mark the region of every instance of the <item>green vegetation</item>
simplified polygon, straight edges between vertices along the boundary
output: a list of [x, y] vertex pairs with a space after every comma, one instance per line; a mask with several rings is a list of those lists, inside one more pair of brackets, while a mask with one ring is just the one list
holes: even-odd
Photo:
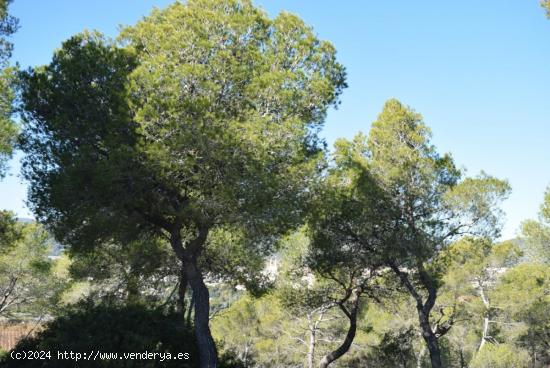
[[68, 280], [62, 276], [63, 271], [56, 261], [52, 261], [46, 258], [52, 247], [52, 240], [50, 236], [40, 225], [32, 224], [19, 225], [20, 237], [0, 253], [0, 317], [23, 318], [27, 316], [41, 316], [52, 313], [56, 308], [62, 293], [67, 286]]
[[14, 92], [13, 83], [14, 85], [14, 69], [9, 67], [9, 59], [11, 56], [13, 46], [8, 37], [13, 34], [18, 28], [18, 20], [8, 14], [8, 7], [11, 0], [0, 0], [0, 180], [5, 174], [6, 164], [12, 154], [18, 129], [16, 125], [11, 118], [13, 110]]
[[[22, 173], [30, 185], [28, 200], [38, 222], [22, 223], [11, 212], [0, 211], [0, 317], [13, 321], [45, 321], [41, 331], [20, 341], [15, 350], [128, 352], [189, 353], [189, 359], [165, 361], [80, 361], [82, 367], [396, 367], [547, 367], [550, 363], [550, 190], [546, 192], [539, 219], [523, 222], [520, 239], [498, 242], [503, 215], [500, 206], [512, 190], [507, 182], [484, 173], [467, 177], [448, 153], [442, 154], [432, 145], [432, 132], [419, 113], [395, 99], [388, 99], [370, 130], [350, 140], [339, 138], [331, 152], [318, 135], [329, 109], [338, 106], [347, 78], [331, 43], [321, 40], [298, 16], [284, 12], [273, 18], [247, 0], [191, 0], [157, 9], [136, 24], [122, 29], [114, 41], [97, 32], [83, 32], [68, 39], [54, 54], [50, 63], [23, 71], [7, 68], [12, 46], [6, 38], [17, 29], [17, 21], [6, 13], [9, 1], [0, 1], [0, 117], [0, 177], [13, 150], [18, 129], [11, 119], [16, 91], [22, 126], [18, 146], [24, 153]], [[1, 353], [1, 367], [33, 367], [37, 364]], [[74, 360], [45, 361], [43, 367], [73, 367]]]
[[545, 194], [543, 203], [540, 208], [539, 221], [531, 220], [525, 221], [522, 225], [522, 239], [526, 244], [529, 254], [530, 260], [534, 262], [540, 262], [550, 265], [550, 186]]

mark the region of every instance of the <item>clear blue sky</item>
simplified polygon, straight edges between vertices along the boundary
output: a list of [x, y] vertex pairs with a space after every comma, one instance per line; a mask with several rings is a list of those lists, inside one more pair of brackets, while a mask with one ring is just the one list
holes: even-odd
[[[359, 130], [367, 132], [386, 99], [395, 97], [422, 113], [426, 122], [432, 129], [435, 143], [441, 152], [451, 152], [459, 165], [467, 168], [469, 174], [474, 175], [481, 170], [510, 181], [514, 192], [504, 206], [507, 216], [503, 238], [513, 237], [522, 219], [536, 217], [545, 187], [550, 183], [550, 20], [546, 20], [537, 0], [391, 1], [363, 0], [341, 2], [313, 0], [256, 0], [273, 16], [281, 10], [287, 10], [299, 15], [312, 26], [321, 38], [331, 40], [337, 48], [340, 61], [347, 67], [349, 88], [344, 92], [340, 109], [329, 114], [323, 134], [331, 145], [336, 137], [351, 137]], [[15, 46], [14, 60], [26, 67], [46, 63], [63, 40], [84, 29], [96, 29], [114, 37], [120, 24], [132, 24], [154, 6], [165, 7], [170, 0], [96, 0], [92, 1], [58, 0], [39, 1], [15, 0], [10, 12], [20, 18], [21, 28], [14, 38]], [[24, 206], [26, 188], [18, 177], [19, 166], [17, 156], [11, 163], [11, 175], [0, 184], [0, 208], [10, 209], [22, 216], [31, 216]]]

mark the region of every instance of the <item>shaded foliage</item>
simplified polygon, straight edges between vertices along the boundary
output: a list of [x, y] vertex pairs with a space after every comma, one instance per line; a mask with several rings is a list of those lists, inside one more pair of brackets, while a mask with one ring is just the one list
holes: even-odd
[[[115, 306], [104, 304], [94, 305], [88, 301], [65, 308], [60, 317], [46, 324], [45, 328], [34, 336], [20, 341], [13, 351], [50, 351], [53, 357], [42, 361], [30, 360], [13, 360], [7, 355], [0, 363], [1, 367], [38, 367], [73, 367], [77, 365], [81, 367], [198, 367], [198, 355], [195, 338], [192, 329], [185, 329], [179, 322], [181, 315], [137, 305]], [[159, 358], [146, 360], [135, 359], [97, 360], [83, 360], [57, 359], [57, 352], [70, 352], [90, 355], [91, 350], [103, 353], [118, 353], [118, 357], [125, 353], [170, 353], [173, 357], [180, 353], [189, 353], [189, 359], [176, 359], [160, 361]], [[238, 368], [242, 366], [229, 353], [221, 357], [219, 368]]]

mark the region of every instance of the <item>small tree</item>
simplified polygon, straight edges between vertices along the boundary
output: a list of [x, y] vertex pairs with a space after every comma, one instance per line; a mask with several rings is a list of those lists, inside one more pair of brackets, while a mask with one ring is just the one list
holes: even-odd
[[55, 309], [59, 297], [67, 285], [67, 281], [56, 274], [54, 265], [55, 261], [51, 261], [47, 257], [52, 248], [53, 242], [52, 237], [38, 224], [26, 224], [21, 230], [21, 237], [14, 242], [8, 249], [0, 254], [0, 316], [7, 317], [25, 314], [37, 317], [52, 313]]

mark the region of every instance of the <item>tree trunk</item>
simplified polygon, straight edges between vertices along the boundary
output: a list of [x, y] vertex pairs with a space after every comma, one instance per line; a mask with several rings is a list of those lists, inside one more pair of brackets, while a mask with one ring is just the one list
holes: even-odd
[[478, 350], [478, 352], [481, 351], [486, 341], [488, 336], [489, 318], [486, 316], [485, 315], [483, 323], [482, 336], [480, 344]]
[[430, 355], [430, 360], [432, 368], [441, 368], [442, 366], [441, 355], [438, 343], [438, 341], [435, 335], [431, 335], [433, 336], [430, 336], [426, 339], [425, 340], [428, 346], [428, 348]]
[[339, 306], [349, 319], [350, 323], [346, 336], [343, 342], [337, 349], [323, 357], [320, 363], [320, 368], [326, 368], [333, 362], [338, 359], [342, 356], [348, 351], [352, 344], [355, 337], [357, 326], [357, 317], [359, 306], [359, 302], [360, 290], [354, 290], [351, 301], [352, 305], [351, 309], [349, 312], [343, 304], [339, 305]]
[[201, 273], [196, 264], [186, 263], [186, 275], [193, 293], [194, 307], [194, 321], [195, 333], [199, 352], [200, 368], [216, 368], [217, 364], [217, 353], [216, 348], [209, 326], [209, 291], [205, 284]]
[[419, 315], [420, 326], [422, 330], [422, 336], [427, 346], [430, 355], [430, 359], [432, 368], [441, 368], [442, 366], [441, 355], [440, 351], [437, 337], [433, 331], [431, 326], [429, 322], [429, 311], [425, 311], [423, 307], [417, 310]]
[[490, 319], [490, 304], [489, 300], [485, 294], [484, 289], [482, 284], [478, 280], [478, 290], [483, 303], [485, 308], [483, 325], [481, 342], [478, 349], [478, 353], [482, 349], [487, 340], [488, 336], [489, 325]]
[[442, 368], [440, 348], [439, 350], [438, 339], [430, 324], [430, 313], [435, 304], [437, 297], [437, 286], [432, 278], [425, 269], [422, 263], [417, 262], [417, 267], [419, 279], [422, 284], [428, 293], [428, 296], [424, 302], [423, 298], [409, 278], [409, 274], [401, 271], [394, 262], [390, 260], [388, 264], [400, 279], [402, 283], [416, 301], [416, 307], [418, 314], [420, 327], [422, 332], [422, 336], [425, 342], [430, 355], [430, 359], [432, 368]]
[[185, 273], [185, 277], [192, 291], [194, 306], [194, 323], [195, 333], [199, 355], [200, 368], [217, 368], [217, 351], [209, 326], [209, 292], [204, 282], [202, 274], [197, 264], [197, 257], [199, 256], [208, 234], [208, 228], [204, 227], [200, 227], [196, 238], [186, 244], [184, 249], [180, 232], [182, 227], [174, 226], [171, 233], [171, 245], [177, 256], [182, 262]]

